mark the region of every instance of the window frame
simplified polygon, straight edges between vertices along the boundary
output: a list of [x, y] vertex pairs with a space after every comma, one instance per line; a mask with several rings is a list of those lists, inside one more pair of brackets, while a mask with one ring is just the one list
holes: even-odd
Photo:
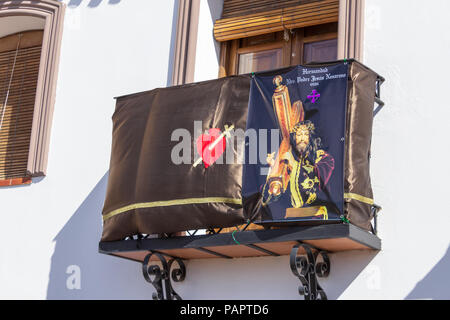
[[31, 178], [26, 174], [26, 170], [33, 117], [42, 45], [43, 29], [31, 29], [10, 34], [0, 38], [0, 54], [2, 58], [0, 65], [5, 72], [0, 77], [5, 76], [1, 83], [0, 94], [1, 98], [0, 121], [0, 186], [27, 184], [31, 183]]
[[[45, 20], [44, 34], [42, 44], [42, 48], [33, 117], [32, 130], [28, 155], [27, 172], [28, 177], [46, 176], [51, 125], [53, 115], [61, 41], [63, 28], [65, 4], [54, 0], [29, 1], [25, 2], [20, 0], [11, 0], [9, 1], [0, 3], [0, 17], [28, 16], [42, 18]], [[29, 180], [22, 181], [10, 179], [12, 181], [3, 181], [0, 185], [15, 185], [29, 183]]]
[[[360, 61], [363, 59], [363, 41], [364, 9], [364, 0], [339, 0], [338, 27], [336, 32], [329, 32], [318, 35], [306, 37], [300, 32], [295, 32], [290, 39], [291, 47], [287, 54], [289, 57], [289, 65], [284, 61], [285, 66], [301, 64], [304, 56], [303, 48], [304, 44], [313, 42], [333, 39], [337, 38], [337, 60], [353, 58]], [[238, 56], [237, 51], [239, 48], [239, 41], [246, 38], [240, 38], [224, 41], [220, 41], [219, 78], [235, 74], [237, 74], [238, 68]], [[248, 16], [241, 16], [240, 19], [244, 22]], [[234, 17], [233, 19], [235, 23], [238, 18]], [[314, 25], [315, 27], [323, 23], [319, 23]], [[288, 33], [291, 30], [285, 29]], [[264, 12], [259, 14], [264, 15]]]
[[254, 52], [260, 52], [262, 51], [281, 48], [283, 53], [282, 56], [283, 64], [289, 63], [290, 49], [291, 51], [290, 44], [284, 41], [278, 41], [278, 40], [270, 42], [242, 47], [238, 46], [241, 39], [237, 39], [235, 40], [231, 40], [229, 44], [224, 44], [229, 46], [229, 51], [225, 50], [221, 50], [220, 55], [220, 60], [225, 63], [219, 67], [219, 70], [225, 69], [225, 75], [219, 75], [219, 77], [229, 75], [233, 75], [238, 74], [239, 66], [239, 55], [242, 54]]
[[239, 55], [244, 53], [259, 52], [277, 48], [281, 48], [283, 52], [283, 63], [282, 67], [286, 67], [303, 63], [304, 45], [308, 43], [334, 39], [338, 38], [338, 32], [324, 32], [313, 35], [307, 36], [304, 35], [305, 28], [298, 28], [291, 31], [287, 29], [289, 40], [279, 40], [275, 32], [274, 35], [275, 41], [270, 41], [247, 46], [241, 46], [240, 42], [250, 38], [243, 38], [222, 42], [221, 47], [219, 73], [219, 77], [221, 77], [238, 74], [239, 66]]

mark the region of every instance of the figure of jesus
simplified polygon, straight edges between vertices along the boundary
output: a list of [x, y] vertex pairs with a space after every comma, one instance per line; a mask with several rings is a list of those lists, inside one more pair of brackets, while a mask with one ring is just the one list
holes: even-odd
[[[298, 122], [291, 131], [290, 136], [290, 149], [281, 156], [281, 161], [287, 162], [289, 177], [289, 188], [291, 196], [291, 203], [293, 208], [300, 208], [314, 203], [317, 198], [317, 192], [326, 186], [334, 169], [334, 158], [322, 149], [321, 145], [320, 138], [315, 137], [315, 125], [310, 121], [307, 120]], [[275, 163], [274, 157], [275, 153], [268, 154], [267, 161], [272, 168]], [[277, 200], [275, 197], [271, 200]]]

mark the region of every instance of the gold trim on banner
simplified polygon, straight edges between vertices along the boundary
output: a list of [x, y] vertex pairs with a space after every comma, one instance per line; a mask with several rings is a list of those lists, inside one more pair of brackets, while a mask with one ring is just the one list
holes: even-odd
[[358, 194], [352, 193], [344, 193], [344, 198], [347, 199], [353, 199], [367, 204], [372, 205], [374, 204], [374, 200], [370, 198], [365, 197]]
[[170, 206], [179, 205], [194, 204], [217, 203], [228, 203], [242, 205], [242, 199], [233, 198], [217, 197], [211, 197], [207, 198], [192, 198], [172, 200], [163, 201], [159, 201], [140, 203], [132, 204], [112, 211], [108, 213], [103, 216], [103, 222], [110, 218], [118, 214], [128, 211], [136, 209], [149, 208], [155, 207]]

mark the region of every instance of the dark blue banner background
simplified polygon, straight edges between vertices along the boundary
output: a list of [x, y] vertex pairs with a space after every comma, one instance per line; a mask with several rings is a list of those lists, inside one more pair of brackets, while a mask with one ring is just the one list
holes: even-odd
[[[316, 199], [310, 204], [305, 203], [300, 207], [319, 206], [326, 206], [328, 211], [328, 219], [338, 219], [343, 212], [343, 197], [345, 132], [347, 93], [348, 63], [344, 62], [335, 65], [320, 67], [310, 67], [296, 66], [283, 73], [267, 73], [254, 75], [252, 79], [247, 124], [247, 129], [268, 129], [280, 129], [278, 121], [274, 111], [272, 100], [276, 86], [273, 81], [277, 75], [282, 77], [282, 85], [287, 86], [291, 104], [301, 100], [305, 114], [305, 121], [309, 120], [314, 126], [315, 130], [315, 139], [320, 138], [321, 145], [319, 149], [324, 151], [328, 155], [327, 159], [329, 163], [334, 159], [334, 167], [326, 184], [316, 188]], [[243, 197], [249, 197], [257, 193], [262, 193], [266, 202], [268, 197], [266, 185], [268, 165], [264, 157], [258, 156], [258, 164], [249, 164], [249, 144], [246, 142], [246, 153], [243, 177]], [[265, 220], [285, 220], [286, 209], [293, 207], [290, 183], [287, 188], [277, 199], [271, 198], [265, 207]], [[259, 148], [266, 144], [268, 154], [279, 150], [271, 150], [270, 131], [267, 138], [257, 142]], [[300, 170], [299, 184], [301, 189], [302, 178], [305, 174]], [[321, 96], [312, 101], [313, 90]], [[311, 160], [312, 167], [316, 165], [314, 156]], [[295, 141], [291, 137], [292, 147], [295, 148]], [[296, 218], [295, 220], [308, 220], [308, 218]], [[279, 140], [280, 144], [282, 139], [280, 130]]]

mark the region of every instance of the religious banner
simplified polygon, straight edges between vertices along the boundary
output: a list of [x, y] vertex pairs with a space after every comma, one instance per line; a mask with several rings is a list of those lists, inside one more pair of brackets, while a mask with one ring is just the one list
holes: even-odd
[[[247, 122], [247, 131], [268, 132], [257, 135], [260, 159], [256, 163], [246, 162], [244, 166], [243, 187], [243, 197], [250, 198], [255, 194], [261, 194], [262, 209], [257, 220], [261, 223], [269, 223], [293, 221], [316, 220], [323, 222], [337, 220], [344, 214], [344, 170], [347, 91], [349, 63], [343, 62], [337, 64], [318, 67], [297, 66], [286, 70], [254, 75], [252, 79]], [[246, 145], [246, 155], [250, 156], [254, 142], [249, 141]]]

